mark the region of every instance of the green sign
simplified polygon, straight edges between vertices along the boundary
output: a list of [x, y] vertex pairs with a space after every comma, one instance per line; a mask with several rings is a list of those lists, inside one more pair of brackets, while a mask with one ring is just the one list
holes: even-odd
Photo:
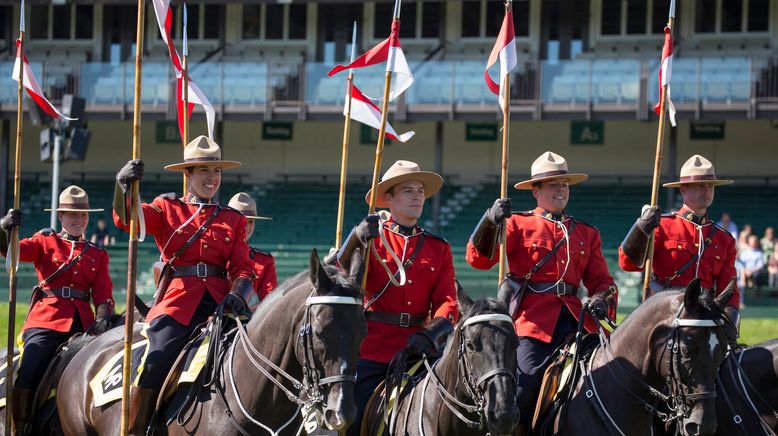
[[722, 140], [725, 136], [725, 121], [692, 121], [690, 131], [690, 139], [697, 140]]
[[293, 136], [293, 122], [265, 122], [262, 126], [262, 140], [292, 140]]
[[571, 121], [570, 142], [573, 145], [602, 145], [604, 142], [604, 121]]
[[498, 126], [497, 122], [466, 122], [466, 141], [497, 141]]
[[170, 144], [176, 143], [177, 144], [181, 144], [181, 139], [179, 130], [177, 122], [173, 121], [156, 121], [156, 142], [161, 144], [165, 143]]
[[[367, 125], [360, 123], [360, 143], [363, 145], [373, 145], [377, 144], [379, 131]], [[387, 136], [384, 143], [386, 145], [390, 145], [391, 141]]]

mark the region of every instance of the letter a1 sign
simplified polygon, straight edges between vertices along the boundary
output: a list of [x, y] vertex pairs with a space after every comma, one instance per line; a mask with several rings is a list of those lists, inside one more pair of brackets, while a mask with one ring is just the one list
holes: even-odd
[[573, 145], [602, 145], [604, 142], [604, 121], [571, 121], [570, 142]]

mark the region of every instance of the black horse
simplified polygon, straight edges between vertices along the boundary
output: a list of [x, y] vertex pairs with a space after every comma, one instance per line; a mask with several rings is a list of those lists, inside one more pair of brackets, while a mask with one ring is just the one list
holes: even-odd
[[733, 283], [717, 299], [701, 289], [699, 280], [694, 280], [682, 291], [667, 291], [654, 295], [628, 316], [607, 340], [601, 333], [600, 344], [589, 356], [578, 363], [578, 369], [582, 375], [575, 384], [569, 400], [545, 430], [573, 435], [609, 434], [614, 435], [652, 435], [652, 420], [663, 404], [667, 406], [666, 420], [677, 421], [680, 433], [686, 435], [713, 434], [716, 430], [716, 373], [725, 358], [731, 325], [722, 311], [732, 292]]
[[740, 435], [778, 435], [778, 338], [760, 344], [731, 352], [719, 370], [716, 403], [718, 422], [717, 434], [723, 436]]
[[[154, 429], [163, 434], [231, 435], [244, 434], [296, 434], [301, 429], [304, 416], [331, 430], [342, 430], [354, 421], [356, 413], [353, 392], [358, 348], [367, 331], [359, 288], [363, 268], [361, 255], [355, 253], [348, 274], [333, 266], [322, 266], [314, 249], [310, 257], [310, 269], [289, 279], [264, 300], [245, 329], [239, 328], [235, 338], [219, 356], [213, 383], [201, 390], [182, 421], [175, 419], [168, 425], [159, 422]], [[101, 408], [93, 408], [88, 383], [107, 360], [121, 350], [120, 337], [112, 331], [85, 347], [67, 368], [59, 387], [60, 416], [66, 435], [102, 435], [119, 434], [121, 402], [116, 402]]]
[[[416, 384], [402, 398], [388, 421], [384, 421], [384, 434], [411, 435], [496, 435], [510, 434], [518, 419], [518, 410], [515, 404], [516, 362], [517, 339], [512, 320], [508, 314], [506, 303], [491, 299], [473, 301], [459, 288], [457, 293], [461, 316], [440, 358]], [[377, 435], [382, 417], [373, 409], [363, 424], [362, 435]]]

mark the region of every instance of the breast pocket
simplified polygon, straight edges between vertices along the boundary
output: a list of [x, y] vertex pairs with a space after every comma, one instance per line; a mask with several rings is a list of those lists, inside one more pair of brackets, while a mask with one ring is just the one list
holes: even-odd
[[547, 255], [552, 250], [555, 243], [553, 240], [541, 238], [535, 238], [531, 239], [524, 240], [524, 247], [527, 254], [531, 260], [531, 264], [528, 266], [531, 268]]
[[726, 256], [723, 249], [722, 249], [717, 245], [711, 245], [704, 251], [702, 264], [713, 275], [712, 279], [717, 278], [721, 273]]
[[423, 258], [416, 261], [415, 267], [410, 270], [414, 272], [409, 275], [408, 279], [414, 282], [408, 284], [414, 284], [418, 281], [425, 289], [429, 289], [437, 280], [439, 272], [439, 266], [427, 258]]
[[233, 233], [229, 227], [223, 224], [212, 224], [202, 237], [200, 243], [203, 254], [215, 253], [223, 257], [229, 257], [232, 250], [233, 244], [232, 237]]
[[664, 247], [668, 254], [672, 260], [674, 270], [677, 270], [687, 263], [691, 258], [697, 254], [698, 247], [688, 241], [668, 239], [664, 243]]

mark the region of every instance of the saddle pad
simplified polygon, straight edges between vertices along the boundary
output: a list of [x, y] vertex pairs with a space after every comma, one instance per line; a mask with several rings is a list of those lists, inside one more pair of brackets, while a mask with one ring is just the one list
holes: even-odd
[[[3, 356], [2, 361], [2, 365], [0, 365], [0, 409], [5, 408], [6, 404], [7, 377], [7, 365], [5, 356]], [[13, 359], [13, 368], [14, 374], [18, 369], [19, 362], [22, 355], [16, 355]]]
[[423, 366], [423, 360], [420, 360], [404, 373], [408, 376], [403, 378], [399, 386], [395, 386], [389, 394], [389, 400], [383, 414], [383, 419], [381, 420], [377, 434], [380, 435], [384, 434], [386, 422], [387, 424], [395, 407], [399, 406], [400, 396], [404, 391], [412, 376], [416, 375], [418, 371], [425, 369]]
[[182, 367], [182, 371], [177, 381], [177, 384], [192, 383], [196, 380], [206, 363], [208, 355], [208, 349], [210, 342], [210, 336], [204, 333], [188, 345], [185, 351], [186, 355]]
[[[121, 399], [122, 395], [123, 362], [124, 350], [122, 349], [109, 359], [89, 383], [94, 399], [94, 407], [100, 407]], [[133, 344], [131, 354], [131, 376], [133, 384], [136, 381], [142, 361], [145, 360], [145, 356], [148, 346], [148, 340], [144, 339]]]

